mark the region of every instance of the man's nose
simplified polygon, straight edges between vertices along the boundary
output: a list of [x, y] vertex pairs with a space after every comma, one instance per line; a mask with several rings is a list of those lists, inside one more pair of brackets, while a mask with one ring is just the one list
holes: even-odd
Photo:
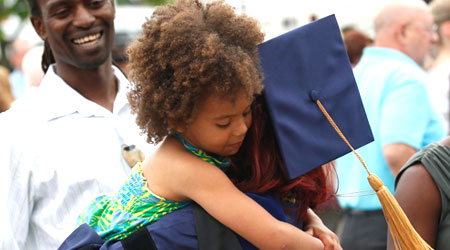
[[83, 6], [78, 6], [74, 12], [74, 18], [73, 23], [75, 26], [82, 27], [91, 27], [95, 20], [95, 16], [87, 9]]

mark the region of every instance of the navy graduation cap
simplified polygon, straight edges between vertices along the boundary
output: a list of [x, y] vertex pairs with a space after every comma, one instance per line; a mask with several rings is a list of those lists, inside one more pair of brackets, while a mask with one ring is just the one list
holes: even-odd
[[373, 141], [373, 136], [363, 106], [361, 99], [335, 16], [331, 15], [264, 42], [258, 46], [264, 75], [264, 92], [270, 115], [289, 177], [293, 179], [337, 158], [351, 151], [348, 145], [340, 137], [316, 103], [318, 99], [354, 149]]

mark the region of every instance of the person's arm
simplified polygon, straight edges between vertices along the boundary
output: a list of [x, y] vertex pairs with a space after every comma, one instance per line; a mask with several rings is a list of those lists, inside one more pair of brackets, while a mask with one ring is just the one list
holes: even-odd
[[[216, 168], [212, 168], [207, 166], [208, 170], [197, 174], [192, 175], [193, 179], [185, 182], [184, 189], [186, 195], [188, 195], [219, 221], [240, 235], [248, 240], [260, 249], [323, 249], [323, 245], [319, 240], [312, 237], [291, 225], [277, 220], [255, 202], [237, 189], [231, 182], [225, 174]], [[197, 183], [193, 185], [188, 185], [188, 183]]]
[[[186, 152], [183, 156], [175, 156], [171, 153], [171, 162], [166, 167], [166, 172], [171, 178], [156, 178], [166, 182], [157, 184], [164, 185], [164, 189], [174, 194], [179, 194], [187, 198], [195, 201], [207, 211], [212, 216], [229, 228], [246, 239], [260, 249], [324, 249], [324, 245], [319, 239], [315, 238], [291, 225], [277, 220], [254, 201], [236, 188], [226, 175], [216, 167], [193, 156]], [[161, 193], [156, 190], [152, 190], [157, 187], [152, 185], [152, 178], [145, 177], [149, 180], [150, 189], [159, 195]]]
[[[3, 223], [2, 227], [4, 231], [1, 232], [0, 239], [0, 249], [23, 249], [25, 245], [25, 240], [28, 234], [29, 222], [29, 214], [31, 202], [29, 202], [29, 197], [28, 176], [24, 167], [19, 164], [18, 156], [14, 152], [11, 141], [7, 133], [12, 130], [6, 130], [2, 127], [0, 130], [2, 131], [0, 143], [0, 166], [4, 167], [2, 171], [0, 183], [1, 183], [0, 196], [2, 206], [0, 214], [4, 216], [2, 221]], [[0, 123], [5, 122], [0, 116]]]
[[[421, 236], [431, 247], [435, 247], [437, 231], [441, 208], [441, 203], [439, 191], [430, 175], [422, 164], [417, 164], [410, 167], [403, 172], [397, 185], [395, 193], [395, 197], [411, 222], [415, 229]], [[388, 250], [395, 250], [391, 236], [389, 233], [388, 240]]]
[[400, 143], [392, 143], [383, 146], [382, 150], [386, 161], [389, 166], [390, 169], [394, 176], [396, 176], [402, 167], [408, 160], [411, 156], [415, 154], [417, 151], [416, 149], [406, 144]]
[[340, 242], [338, 236], [334, 233], [327, 227], [325, 225], [317, 214], [315, 214], [313, 210], [309, 208], [307, 211], [306, 218], [304, 221], [305, 226], [305, 232], [321, 240], [325, 246], [325, 250], [332, 249], [340, 249]]
[[[418, 76], [416, 78], [412, 76], [407, 79], [406, 76], [393, 76], [385, 90], [388, 94], [384, 98], [378, 119], [379, 119], [377, 131], [379, 130], [378, 141], [382, 146], [383, 155], [393, 175], [396, 176], [399, 170], [414, 153], [425, 144], [424, 135], [429, 128], [431, 119], [433, 112], [426, 93], [426, 87]], [[430, 136], [428, 143], [435, 140], [440, 140], [437, 129]]]

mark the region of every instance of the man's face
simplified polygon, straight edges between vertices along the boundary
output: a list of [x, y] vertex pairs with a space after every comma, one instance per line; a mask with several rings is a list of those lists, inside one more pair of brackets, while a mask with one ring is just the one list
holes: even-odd
[[105, 63], [110, 56], [112, 43], [114, 38], [114, 20], [115, 12], [114, 5], [112, 0], [38, 0], [42, 15], [41, 17], [32, 17], [33, 25], [40, 36], [49, 43], [58, 67], [74, 67], [84, 69], [94, 69]]
[[437, 36], [436, 30], [432, 20], [431, 14], [427, 13], [423, 13], [425, 14], [416, 17], [415, 20], [409, 22], [404, 26], [406, 34], [407, 40], [405, 49], [407, 54], [415, 61], [422, 66], [426, 57], [431, 51], [431, 44], [437, 41], [438, 37]]

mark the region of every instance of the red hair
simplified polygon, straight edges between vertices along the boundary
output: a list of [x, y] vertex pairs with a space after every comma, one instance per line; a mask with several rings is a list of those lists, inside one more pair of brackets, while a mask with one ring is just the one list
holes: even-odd
[[330, 197], [331, 186], [328, 178], [334, 168], [331, 163], [326, 164], [292, 180], [288, 178], [285, 167], [272, 126], [264, 101], [264, 97], [260, 96], [254, 102], [252, 110], [253, 122], [247, 134], [243, 144], [238, 153], [231, 158], [232, 167], [230, 173], [230, 177], [233, 182], [241, 191], [259, 194], [270, 192], [274, 194], [282, 201], [294, 201], [298, 206], [297, 219], [304, 218], [307, 208], [314, 208], [319, 204], [329, 199]]

